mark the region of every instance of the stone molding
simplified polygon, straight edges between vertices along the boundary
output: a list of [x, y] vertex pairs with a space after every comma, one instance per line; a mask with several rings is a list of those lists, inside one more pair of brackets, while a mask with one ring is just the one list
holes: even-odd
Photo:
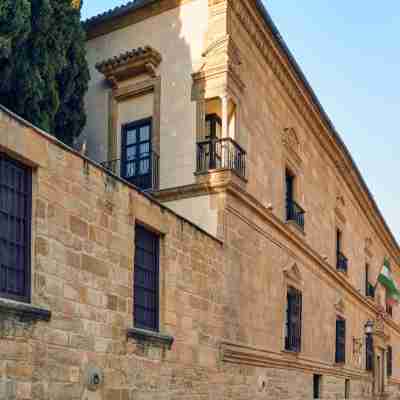
[[25, 303], [23, 303], [3, 298], [0, 298], [0, 308], [1, 318], [17, 318], [24, 322], [46, 321], [46, 322], [50, 321], [51, 317], [51, 311]]
[[106, 80], [110, 83], [113, 88], [118, 88], [120, 82], [127, 79], [143, 74], [149, 74], [153, 79], [156, 75], [156, 71], [162, 60], [161, 54], [148, 45], [143, 48], [134, 49], [96, 64], [96, 69], [105, 76]]
[[314, 360], [304, 357], [299, 352], [295, 357], [291, 354], [273, 352], [266, 349], [236, 342], [224, 341], [220, 345], [221, 362], [265, 368], [305, 371], [311, 373], [333, 376], [350, 378], [358, 380], [363, 380], [372, 381], [370, 374], [341, 366], [340, 369], [333, 364], [318, 362]]
[[174, 338], [169, 335], [137, 328], [132, 328], [127, 330], [127, 337], [132, 338], [136, 340], [141, 343], [144, 342], [159, 345], [168, 349], [171, 349], [174, 342]]
[[[400, 259], [400, 250], [385, 221], [377, 209], [372, 196], [365, 187], [353, 165], [351, 158], [337, 136], [327, 124], [311, 97], [308, 89], [296, 74], [290, 61], [277, 44], [261, 17], [256, 15], [256, 7], [247, 0], [240, 1], [230, 0], [229, 4], [235, 16], [243, 28], [248, 34], [282, 85], [292, 102], [310, 127], [312, 132], [323, 148], [331, 158], [357, 201], [358, 205], [365, 215], [367, 219], [382, 241], [387, 246], [394, 258]], [[326, 134], [321, 136], [321, 127]]]
[[[132, 25], [163, 13], [193, 1], [195, 0], [163, 0], [155, 3], [151, 2], [147, 5], [136, 8], [134, 2], [132, 4], [132, 8], [123, 13], [116, 12], [115, 16], [111, 15], [100, 15], [87, 20], [84, 24], [87, 34], [87, 39], [91, 40], [95, 38]], [[104, 17], [108, 18], [105, 20], [102, 18]], [[113, 10], [109, 13], [112, 14]]]

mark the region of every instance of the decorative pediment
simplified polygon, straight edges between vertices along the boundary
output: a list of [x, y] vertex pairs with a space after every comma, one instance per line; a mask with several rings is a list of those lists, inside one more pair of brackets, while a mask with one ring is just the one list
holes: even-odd
[[291, 266], [284, 268], [283, 272], [286, 278], [289, 279], [292, 283], [296, 283], [297, 285], [301, 285], [303, 284], [303, 280], [302, 275], [300, 269], [297, 264], [298, 263], [292, 263]]
[[339, 191], [338, 194], [336, 196], [335, 209], [335, 213], [337, 218], [340, 222], [344, 223], [346, 222], [345, 213], [346, 202], [344, 197]]
[[147, 74], [152, 77], [156, 77], [156, 70], [162, 60], [161, 54], [149, 46], [132, 50], [115, 57], [106, 60], [97, 64], [96, 65], [96, 69], [105, 76], [106, 80], [110, 82], [113, 87], [117, 87], [119, 82], [143, 74]]
[[301, 154], [301, 143], [298, 135], [295, 129], [291, 127], [284, 129], [282, 133], [282, 142], [285, 149], [287, 153], [288, 158], [290, 158], [296, 165], [300, 165], [302, 161]]
[[343, 299], [344, 298], [339, 298], [335, 305], [335, 308], [337, 312], [343, 315], [344, 313], [345, 315], [345, 310], [346, 308], [345, 303]]
[[370, 258], [373, 256], [373, 252], [372, 249], [373, 245], [373, 241], [372, 238], [368, 237], [365, 240], [365, 245], [364, 250], [366, 255]]

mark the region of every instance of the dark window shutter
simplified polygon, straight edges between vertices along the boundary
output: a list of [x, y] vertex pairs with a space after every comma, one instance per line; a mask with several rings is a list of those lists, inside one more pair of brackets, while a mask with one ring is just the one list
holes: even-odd
[[346, 345], [346, 322], [345, 320], [341, 318], [337, 318], [336, 323], [336, 343], [335, 362], [338, 363], [345, 363], [346, 359], [346, 353], [345, 349]]
[[387, 352], [387, 373], [388, 377], [390, 377], [392, 376], [393, 362], [392, 348], [393, 347], [389, 346]]
[[30, 275], [31, 237], [31, 218], [32, 196], [31, 169], [1, 153], [0, 154], [0, 296], [26, 302], [30, 302], [30, 287], [31, 279]]
[[302, 296], [301, 292], [294, 288], [290, 287], [289, 286], [287, 296], [287, 307], [285, 347], [286, 350], [300, 352], [301, 350], [301, 341], [302, 309]]
[[135, 231], [135, 254], [134, 277], [134, 317], [135, 327], [145, 329], [156, 331], [159, 329], [159, 236], [138, 225]]
[[373, 339], [372, 335], [367, 335], [366, 338], [366, 370], [368, 371], [372, 371], [373, 369]]

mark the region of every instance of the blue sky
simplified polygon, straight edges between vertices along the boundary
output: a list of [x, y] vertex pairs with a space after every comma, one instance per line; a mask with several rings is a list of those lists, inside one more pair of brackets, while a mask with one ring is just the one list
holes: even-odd
[[[368, 2], [360, 0], [346, 1], [310, 0], [303, 2], [296, 0], [267, 0], [265, 4], [320, 100], [352, 154], [388, 223], [396, 237], [400, 240], [400, 180], [395, 174], [397, 170], [400, 174], [400, 126], [398, 118], [400, 114], [400, 2], [396, 0], [385, 0], [384, 6], [372, 1]], [[125, 4], [127, 0], [85, 0], [83, 12], [85, 18], [119, 5]]]

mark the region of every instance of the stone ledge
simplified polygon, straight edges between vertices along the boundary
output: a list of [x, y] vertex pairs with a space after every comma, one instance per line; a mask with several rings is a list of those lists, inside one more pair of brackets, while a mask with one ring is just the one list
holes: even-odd
[[135, 339], [141, 342], [148, 342], [156, 344], [167, 347], [170, 350], [175, 339], [169, 335], [137, 328], [132, 328], [127, 330], [127, 337]]
[[4, 315], [13, 317], [17, 317], [24, 321], [49, 321], [51, 318], [51, 311], [24, 303], [2, 298], [0, 298], [0, 313]]

